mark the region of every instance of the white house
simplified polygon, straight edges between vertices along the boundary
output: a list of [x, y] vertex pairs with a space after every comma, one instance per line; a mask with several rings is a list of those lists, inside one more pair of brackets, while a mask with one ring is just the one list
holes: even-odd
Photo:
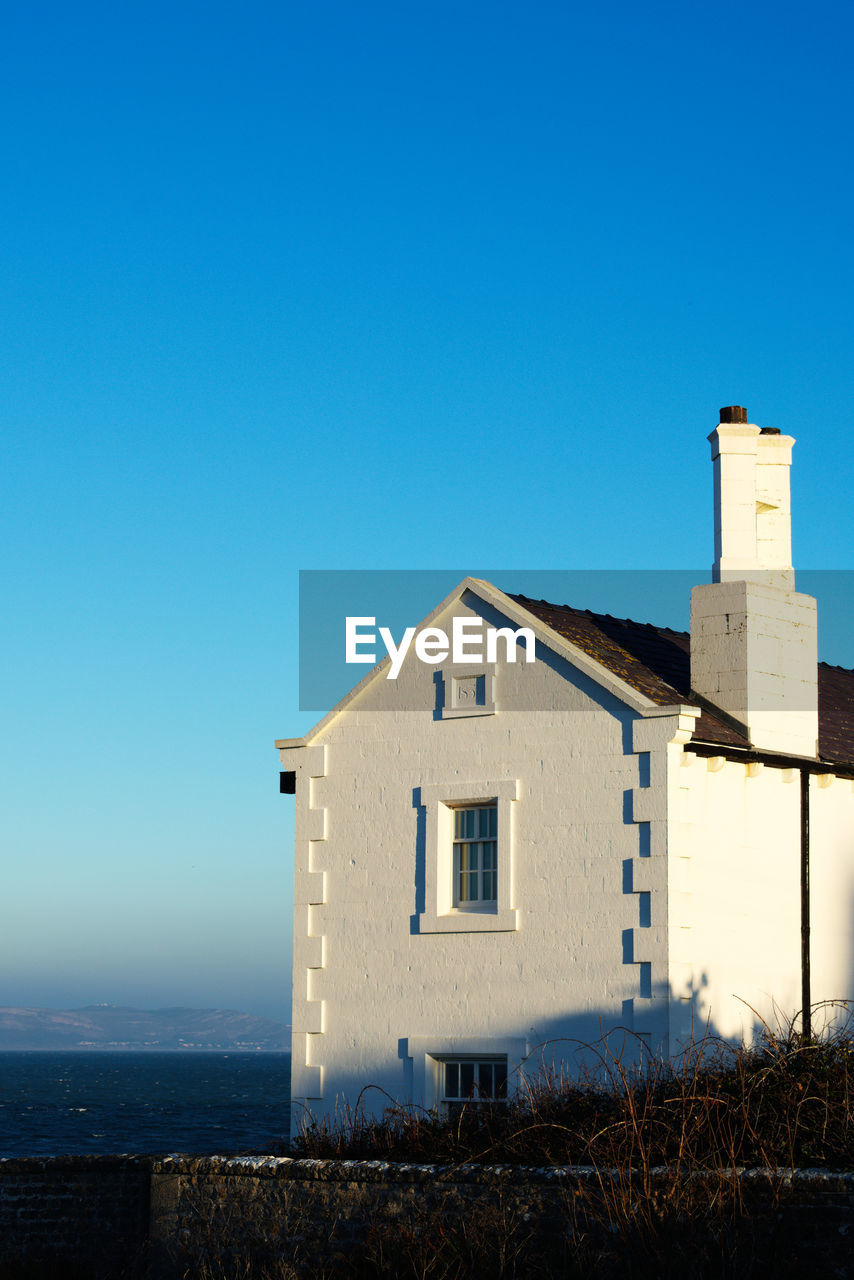
[[854, 672], [817, 664], [815, 600], [796, 592], [791, 562], [789, 476], [793, 438], [746, 423], [746, 411], [733, 406], [710, 436], [715, 480], [714, 582], [693, 589], [690, 635], [506, 594], [486, 581], [466, 579], [423, 623], [451, 634], [457, 618], [534, 633], [535, 649], [511, 662], [505, 636], [496, 643], [497, 660], [453, 664], [430, 635], [390, 681], [387, 657], [304, 738], [280, 741], [283, 787], [296, 792], [293, 1097], [320, 1117], [375, 1084], [362, 1103], [375, 1112], [394, 1099], [439, 1106], [474, 1092], [499, 1094], [530, 1053], [572, 1063], [577, 1048], [618, 1026], [666, 1056], [708, 1024], [719, 1035], [750, 1040], [762, 1018], [775, 1025], [811, 1004], [854, 996]]

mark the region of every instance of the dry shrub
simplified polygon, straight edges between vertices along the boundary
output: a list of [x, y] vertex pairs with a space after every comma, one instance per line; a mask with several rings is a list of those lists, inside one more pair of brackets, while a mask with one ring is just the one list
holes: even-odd
[[[773, 1034], [769, 1027], [755, 1048], [734, 1047], [707, 1034], [668, 1064], [647, 1056], [641, 1065], [629, 1066], [603, 1042], [585, 1049], [596, 1066], [575, 1080], [530, 1061], [508, 1104], [472, 1105], [450, 1119], [422, 1109], [389, 1104], [380, 1120], [367, 1115], [365, 1094], [331, 1121], [310, 1121], [293, 1142], [289, 1154], [305, 1158], [404, 1161], [441, 1166], [433, 1183], [393, 1216], [379, 1207], [363, 1231], [340, 1233], [336, 1224], [295, 1262], [293, 1272], [266, 1270], [267, 1262], [244, 1274], [256, 1280], [326, 1277], [359, 1280], [385, 1276], [427, 1280], [607, 1280], [693, 1279], [854, 1274], [842, 1224], [828, 1227], [820, 1212], [804, 1217], [790, 1211], [786, 1171], [801, 1167], [854, 1169], [854, 1123], [851, 1100], [854, 1041], [849, 1024], [819, 1039], [806, 1040], [791, 1026]], [[581, 1166], [538, 1199], [537, 1180], [517, 1186], [466, 1182], [464, 1167], [468, 1165]], [[225, 1280], [225, 1274], [205, 1273], [202, 1280]]]
[[756, 1048], [737, 1047], [707, 1035], [668, 1063], [647, 1056], [640, 1066], [627, 1066], [611, 1052], [607, 1039], [587, 1049], [598, 1065], [579, 1080], [569, 1080], [542, 1065], [532, 1072], [533, 1054], [515, 1095], [507, 1104], [471, 1105], [452, 1120], [412, 1106], [389, 1105], [379, 1120], [365, 1114], [365, 1089], [352, 1109], [343, 1109], [332, 1121], [308, 1120], [291, 1144], [290, 1155], [311, 1158], [383, 1159], [447, 1164], [508, 1163], [532, 1166], [585, 1165], [645, 1170], [666, 1165], [678, 1174], [695, 1170], [727, 1172], [736, 1167], [797, 1167], [854, 1168], [854, 1117], [851, 1106], [854, 1036], [847, 1025], [820, 1040], [805, 1041], [791, 1026], [776, 1034], [767, 1029]]

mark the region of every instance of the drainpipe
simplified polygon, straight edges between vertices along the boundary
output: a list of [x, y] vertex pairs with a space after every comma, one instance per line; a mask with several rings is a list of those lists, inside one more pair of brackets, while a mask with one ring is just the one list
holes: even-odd
[[809, 862], [810, 844], [809, 821], [810, 817], [809, 804], [809, 771], [802, 767], [800, 771], [800, 868], [801, 924], [802, 1036], [804, 1044], [809, 1044], [811, 1040], [811, 990], [810, 967], [810, 905]]

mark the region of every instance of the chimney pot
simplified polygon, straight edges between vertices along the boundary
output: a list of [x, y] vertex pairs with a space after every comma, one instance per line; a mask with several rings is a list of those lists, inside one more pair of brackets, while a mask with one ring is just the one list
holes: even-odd
[[737, 405], [722, 407], [720, 410], [720, 424], [747, 424], [747, 408]]
[[760, 429], [760, 435], [781, 435], [781, 428], [772, 428], [764, 427]]

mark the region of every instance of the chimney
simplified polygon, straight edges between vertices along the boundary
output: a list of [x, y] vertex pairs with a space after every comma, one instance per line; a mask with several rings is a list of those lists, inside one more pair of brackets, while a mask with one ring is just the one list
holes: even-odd
[[720, 410], [720, 423], [710, 436], [714, 472], [715, 554], [712, 583], [694, 588], [691, 601], [691, 684], [695, 692], [723, 709], [743, 725], [754, 747], [815, 758], [817, 751], [817, 618], [814, 598], [795, 592], [795, 577], [791, 562], [790, 471], [793, 437], [747, 423], [747, 411], [739, 405]]

